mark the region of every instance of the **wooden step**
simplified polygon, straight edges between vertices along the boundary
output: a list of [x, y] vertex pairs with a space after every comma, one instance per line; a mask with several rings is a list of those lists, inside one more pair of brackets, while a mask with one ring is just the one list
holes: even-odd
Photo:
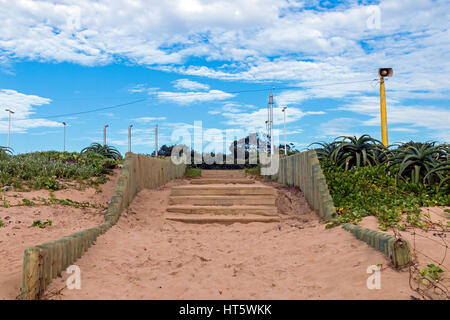
[[190, 214], [223, 215], [243, 215], [247, 214], [267, 216], [277, 215], [277, 208], [274, 206], [206, 206], [184, 205], [173, 205], [166, 208], [168, 212], [184, 214], [190, 215]]
[[190, 183], [193, 184], [201, 185], [210, 184], [253, 184], [256, 182], [253, 180], [241, 178], [201, 178], [199, 179], [192, 179]]
[[213, 206], [221, 206], [244, 205], [271, 206], [275, 206], [276, 197], [272, 195], [266, 195], [262, 196], [258, 195], [248, 196], [228, 196], [216, 195], [210, 196], [206, 195], [202, 196], [169, 196], [169, 205], [180, 205]]
[[279, 222], [280, 218], [277, 216], [271, 216], [249, 215], [228, 216], [224, 215], [194, 215], [196, 214], [188, 215], [166, 214], [166, 219], [174, 221], [182, 222], [187, 223], [197, 223], [201, 224], [212, 223], [226, 224], [241, 223], [254, 223], [252, 222], [268, 223]]
[[264, 195], [271, 195], [275, 196], [275, 191], [273, 188], [259, 185], [185, 185], [183, 186], [177, 186], [172, 188], [171, 196], [210, 195]]
[[201, 172], [201, 176], [207, 178], [244, 178], [245, 174], [244, 170], [202, 170]]

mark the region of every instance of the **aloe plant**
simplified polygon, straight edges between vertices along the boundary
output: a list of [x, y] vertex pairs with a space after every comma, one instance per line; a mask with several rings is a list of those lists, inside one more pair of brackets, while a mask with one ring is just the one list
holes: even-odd
[[344, 136], [338, 137], [335, 141], [337, 144], [331, 155], [331, 160], [335, 162], [339, 166], [344, 168], [347, 170], [353, 167], [373, 166], [381, 163], [387, 160], [385, 154], [389, 152], [388, 148], [384, 147], [380, 141], [371, 137], [370, 135], [365, 134], [358, 138], [355, 136]]
[[393, 155], [389, 160], [389, 169], [396, 168], [397, 174], [397, 182], [399, 178], [406, 180], [406, 177], [410, 177], [411, 182], [418, 184], [422, 181], [426, 182], [431, 185], [438, 176], [442, 180], [442, 176], [441, 172], [445, 166], [440, 166], [441, 162], [445, 161], [448, 155], [445, 149], [441, 146], [436, 146], [434, 142], [428, 142], [426, 143], [409, 143], [405, 146], [401, 146], [397, 149], [393, 151]]
[[316, 148], [314, 149], [320, 161], [321, 160], [331, 160], [331, 156], [339, 143], [340, 142], [334, 141], [330, 143], [324, 142], [315, 142], [309, 145], [308, 147], [312, 146], [313, 145], [318, 145], [322, 147]]
[[91, 152], [99, 154], [108, 158], [110, 158], [116, 160], [120, 160], [122, 159], [122, 155], [120, 153], [115, 147], [107, 145], [102, 145], [98, 143], [92, 143], [91, 145], [81, 150], [82, 155], [84, 153]]
[[12, 155], [13, 154], [13, 150], [11, 148], [3, 146], [0, 146], [0, 160], [3, 159], [9, 155]]
[[423, 179], [423, 183], [425, 183], [428, 179], [434, 175], [438, 180], [439, 178], [439, 183], [437, 191], [439, 191], [442, 186], [448, 181], [450, 181], [450, 161], [446, 161], [446, 162], [439, 163], [435, 168], [431, 170], [425, 175]]

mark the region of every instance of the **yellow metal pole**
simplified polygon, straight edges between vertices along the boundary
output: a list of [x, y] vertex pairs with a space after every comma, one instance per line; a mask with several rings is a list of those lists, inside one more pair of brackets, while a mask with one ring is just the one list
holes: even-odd
[[383, 145], [387, 147], [388, 145], [387, 123], [386, 100], [385, 91], [384, 77], [380, 76], [380, 98], [381, 118], [381, 125], [382, 141]]

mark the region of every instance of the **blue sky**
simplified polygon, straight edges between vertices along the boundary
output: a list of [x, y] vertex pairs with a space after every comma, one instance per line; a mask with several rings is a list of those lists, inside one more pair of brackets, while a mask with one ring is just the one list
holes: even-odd
[[[67, 122], [67, 150], [77, 151], [93, 142], [103, 142], [103, 125], [108, 124], [107, 141], [124, 153], [128, 147], [127, 128], [133, 123], [133, 152], [150, 153], [154, 150], [154, 125], [159, 126], [159, 145], [175, 143], [170, 137], [176, 129], [193, 130], [194, 121], [202, 121], [205, 151], [218, 150], [217, 138], [226, 130], [239, 136], [264, 128], [269, 90], [273, 87], [275, 128], [283, 129], [282, 107], [287, 106], [287, 140], [301, 149], [313, 141], [330, 140], [339, 135], [357, 135], [368, 133], [380, 140], [378, 67], [393, 67], [395, 76], [386, 80], [389, 143], [411, 140], [450, 142], [450, 2], [429, 0], [399, 1], [207, 1], [186, 0], [169, 3], [158, 1], [24, 1], [0, 1], [0, 141], [0, 145], [7, 144], [8, 114], [4, 108], [13, 108], [11, 145], [16, 153], [40, 150], [63, 150], [63, 121]], [[63, 115], [116, 106], [142, 99], [144, 101], [90, 113], [57, 117]]]

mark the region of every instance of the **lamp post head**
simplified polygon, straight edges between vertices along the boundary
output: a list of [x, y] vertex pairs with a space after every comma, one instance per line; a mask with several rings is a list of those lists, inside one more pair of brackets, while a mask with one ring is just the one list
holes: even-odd
[[106, 128], [110, 126], [108, 124], [103, 127]]
[[393, 75], [393, 69], [391, 68], [380, 68], [378, 71], [379, 76], [382, 77], [392, 77]]
[[288, 108], [286, 106], [282, 108], [282, 112], [286, 112], [284, 111]]
[[10, 109], [6, 109], [4, 110], [13, 114], [16, 113]]
[[62, 122], [62, 123], [65, 127], [67, 125], [66, 122]]

